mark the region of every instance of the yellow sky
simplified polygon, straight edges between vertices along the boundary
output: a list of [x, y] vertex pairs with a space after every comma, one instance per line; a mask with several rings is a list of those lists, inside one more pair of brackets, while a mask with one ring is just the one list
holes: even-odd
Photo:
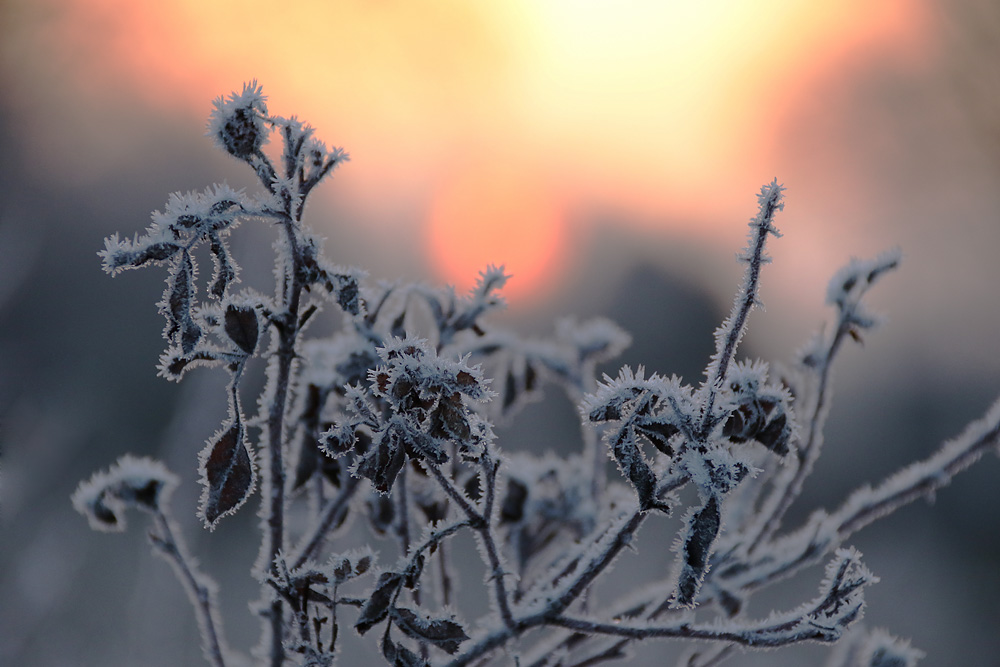
[[697, 3], [656, 0], [486, 0], [289, 2], [280, 8], [260, 0], [140, 2], [132, 0], [72, 0], [50, 38], [70, 64], [91, 81], [124, 80], [146, 101], [183, 113], [204, 114], [211, 99], [255, 77], [263, 84], [274, 114], [296, 114], [318, 128], [319, 137], [349, 150], [353, 160], [336, 178], [350, 178], [355, 205], [376, 207], [389, 195], [411, 204], [429, 257], [441, 279], [466, 288], [487, 263], [505, 264], [514, 275], [508, 295], [542, 294], [544, 284], [556, 285], [581, 211], [610, 206], [638, 224], [671, 225], [684, 221], [683, 233], [712, 235], [721, 221], [749, 218], [749, 194], [774, 176], [774, 141], [786, 113], [810, 93], [809, 82], [868, 50], [893, 51], [902, 59], [920, 51], [926, 25], [916, 3], [899, 0], [729, 0]]

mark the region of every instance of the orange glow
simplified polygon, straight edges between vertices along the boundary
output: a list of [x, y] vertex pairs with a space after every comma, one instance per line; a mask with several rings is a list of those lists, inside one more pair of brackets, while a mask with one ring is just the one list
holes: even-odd
[[[357, 206], [378, 207], [389, 191], [412, 212], [411, 223], [426, 228], [427, 248], [439, 279], [467, 287], [487, 262], [509, 264], [512, 294], [537, 295], [570, 261], [564, 251], [576, 230], [564, 214], [599, 206], [620, 212], [621, 220], [642, 220], [686, 234], [712, 236], [747, 217], [747, 195], [777, 174], [776, 141], [784, 115], [810, 93], [810, 82], [874, 49], [892, 53], [901, 61], [914, 60], [926, 41], [926, 20], [919, 3], [908, 0], [729, 0], [707, 3], [654, 0], [451, 0], [296, 2], [279, 7], [262, 0], [135, 2], [131, 0], [71, 0], [50, 38], [52, 49], [61, 50], [67, 67], [93, 91], [117, 92], [127, 84], [153, 104], [206, 117], [210, 100], [256, 77], [263, 85], [275, 114], [297, 114], [318, 128], [319, 136], [350, 151], [353, 161], [337, 174]], [[517, 154], [517, 165], [499, 164]]]
[[514, 277], [505, 288], [506, 295], [513, 300], [544, 296], [538, 292], [551, 285], [565, 259], [566, 240], [564, 213], [549, 190], [530, 173], [512, 162], [498, 161], [455, 171], [452, 179], [438, 188], [429, 212], [429, 252], [436, 268], [463, 292], [472, 287], [477, 276], [489, 264], [504, 265], [506, 273]]

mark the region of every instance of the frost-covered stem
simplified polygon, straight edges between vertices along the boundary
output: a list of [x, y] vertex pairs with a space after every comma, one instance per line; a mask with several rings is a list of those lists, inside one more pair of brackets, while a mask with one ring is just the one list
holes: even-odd
[[[579, 571], [589, 577], [582, 588], [574, 585], [571, 590], [578, 590], [577, 595], [585, 590], [587, 585], [609, 564], [613, 561], [622, 548], [628, 545], [645, 515], [641, 512], [635, 512], [629, 519], [625, 520], [615, 536], [609, 543], [610, 548], [597, 554], [592, 562]], [[668, 478], [660, 483], [657, 488], [656, 496], [661, 498], [681, 487], [689, 481], [688, 475], [678, 475]], [[546, 654], [553, 652], [573, 639], [571, 635], [556, 642]], [[556, 613], [560, 613], [572, 602], [571, 598], [567, 603], [561, 603]], [[630, 640], [626, 640], [617, 648], [623, 648]], [[646, 602], [639, 605], [642, 609], [650, 603]], [[565, 572], [561, 572], [559, 576], [564, 576]]]
[[513, 627], [514, 623], [513, 616], [510, 606], [510, 599], [504, 579], [507, 573], [504, 569], [500, 559], [495, 537], [492, 531], [498, 463], [488, 453], [483, 456], [482, 467], [485, 487], [484, 516], [485, 520], [479, 530], [482, 539], [484, 543], [494, 585], [494, 591], [504, 624], [508, 627]]
[[439, 550], [444, 546], [443, 540], [464, 528], [472, 525], [469, 519], [463, 519], [450, 524], [440, 529], [434, 531], [422, 542], [416, 545], [409, 554], [410, 559], [408, 563], [407, 569], [411, 569], [415, 567], [416, 560], [426, 551], [436, 545]]
[[[270, 496], [266, 500], [266, 522], [268, 529], [266, 550], [267, 561], [272, 569], [277, 555], [284, 547], [285, 470], [283, 456], [285, 421], [298, 333], [298, 315], [303, 287], [299, 279], [298, 263], [301, 262], [294, 221], [287, 215], [281, 222], [289, 249], [288, 266], [281, 268], [279, 284], [277, 290], [282, 310], [275, 318], [274, 323], [278, 338], [276, 353], [277, 363], [267, 421], [268, 443], [268, 467]], [[280, 597], [272, 600], [269, 614], [271, 629], [271, 663], [273, 667], [280, 667], [284, 660], [283, 636], [283, 605]], [[290, 210], [291, 202], [285, 201], [286, 210]]]
[[746, 258], [747, 264], [743, 286], [734, 303], [733, 310], [717, 336], [717, 347], [715, 357], [706, 374], [708, 394], [700, 427], [701, 434], [705, 436], [713, 424], [713, 409], [717, 394], [727, 376], [728, 368], [734, 357], [739, 343], [745, 331], [747, 317], [758, 300], [759, 279], [762, 266], [768, 260], [763, 256], [768, 233], [777, 235], [777, 229], [771, 225], [776, 212], [782, 208], [781, 202], [783, 189], [776, 180], [763, 188], [759, 197], [759, 212], [750, 225], [754, 230]]
[[491, 522], [495, 492], [497, 464], [487, 453], [483, 459], [483, 485], [485, 489], [484, 513], [480, 515], [465, 497], [440, 470], [437, 466], [427, 461], [422, 462], [445, 491], [456, 503], [468, 519], [469, 525], [480, 535], [484, 545], [487, 558], [487, 564], [491, 572], [498, 604], [504, 624], [510, 627], [513, 621], [509, 597], [504, 580], [505, 572], [501, 563], [495, 537], [492, 532]]
[[[577, 567], [575, 577], [567, 583], [561, 584], [562, 593], [550, 601], [547, 606], [547, 613], [559, 614], [564, 610], [587, 589], [590, 584], [617, 556], [621, 550], [630, 544], [635, 533], [649, 512], [636, 509], [628, 518], [622, 517], [618, 528], [608, 532], [613, 534], [611, 538], [600, 538], [604, 543], [585, 566]], [[678, 475], [667, 480], [658, 486], [656, 496], [661, 498], [685, 484], [688, 480], [687, 475]]]
[[[752, 647], [779, 647], [811, 640], [829, 642], [840, 638], [840, 632], [833, 629], [807, 624], [802, 616], [780, 623], [736, 630], [719, 627], [684, 623], [673, 626], [630, 626], [614, 623], [606, 623], [563, 616], [558, 616], [549, 620], [549, 624], [588, 634], [599, 634], [637, 639], [663, 638], [670, 637], [733, 642]], [[796, 625], [803, 625], [801, 629], [791, 631]]]
[[262, 184], [267, 190], [273, 193], [277, 173], [269, 157], [258, 147], [252, 156], [246, 160], [247, 164], [254, 170]]
[[487, 519], [480, 515], [468, 500], [441, 471], [439, 467], [427, 460], [423, 460], [419, 462], [429, 471], [449, 497], [454, 500], [468, 519], [471, 525], [477, 529]]
[[292, 560], [292, 569], [300, 567], [309, 559], [314, 557], [322, 545], [332, 527], [338, 523], [346, 512], [350, 501], [359, 486], [359, 479], [352, 476], [347, 476], [339, 493], [336, 497], [329, 500], [324, 507], [309, 535], [303, 542], [297, 554]]
[[581, 568], [570, 584], [564, 588], [562, 593], [549, 604], [550, 613], [557, 614], [562, 612], [576, 599], [587, 590], [589, 586], [596, 578], [617, 556], [622, 550], [630, 544], [635, 533], [649, 512], [636, 511], [621, 525], [612, 538], [596, 556], [590, 560], [585, 567]]
[[329, 174], [334, 168], [347, 159], [346, 155], [328, 159], [321, 170], [313, 177], [302, 182], [300, 186], [300, 191], [302, 196], [303, 208], [305, 199], [313, 188]]
[[817, 384], [808, 422], [808, 430], [806, 438], [796, 450], [795, 466], [793, 470], [779, 478], [778, 485], [759, 512], [764, 521], [747, 537], [746, 553], [752, 553], [770, 538], [780, 526], [784, 515], [801, 493], [805, 480], [809, 476], [820, 453], [823, 435], [823, 430], [828, 412], [827, 400], [831, 374], [832, 362], [850, 328], [850, 324], [842, 317], [836, 331], [820, 362]]
[[173, 565], [175, 572], [186, 591], [193, 605], [202, 639], [203, 649], [208, 660], [214, 667], [225, 667], [224, 648], [225, 642], [221, 635], [221, 624], [215, 619], [216, 607], [212, 587], [205, 575], [197, 571], [197, 566], [186, 554], [186, 549], [175, 535], [170, 518], [161, 510], [157, 508], [153, 513], [157, 533], [150, 533], [150, 537], [156, 550]]
[[[1000, 399], [992, 405], [983, 418], [970, 424], [959, 437], [944, 444], [936, 453], [897, 472], [872, 489], [864, 488], [855, 491], [833, 513], [817, 512], [808, 523], [791, 535], [776, 540], [758, 552], [758, 557], [748, 566], [739, 566], [730, 574], [723, 570], [719, 574], [723, 579], [732, 578], [741, 589], [748, 590], [761, 587], [815, 562], [852, 534], [878, 519], [922, 497], [930, 497], [939, 489], [949, 484], [955, 475], [969, 467], [989, 449], [1000, 446]], [[799, 539], [799, 535], [814, 535], [809, 539]]]
[[[398, 476], [394, 487], [397, 505], [397, 518], [396, 532], [399, 542], [400, 554], [409, 554], [411, 547], [409, 502], [407, 488], [408, 467], [404, 465]], [[412, 599], [417, 606], [421, 606], [421, 595], [419, 586], [415, 586], [412, 590]], [[421, 652], [426, 654], [426, 644], [421, 644]]]

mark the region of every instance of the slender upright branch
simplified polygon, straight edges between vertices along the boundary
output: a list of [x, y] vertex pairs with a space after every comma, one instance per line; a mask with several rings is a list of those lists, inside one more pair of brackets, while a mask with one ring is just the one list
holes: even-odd
[[735, 356], [736, 350], [746, 328], [747, 317], [758, 301], [759, 278], [762, 266], [769, 261], [764, 253], [768, 234], [779, 235], [778, 231], [772, 224], [776, 212], [783, 208], [782, 197], [783, 189], [776, 180], [763, 188], [758, 196], [759, 208], [758, 214], [751, 222], [750, 243], [743, 258], [747, 263], [743, 286], [736, 298], [732, 312], [716, 336], [716, 353], [706, 372], [706, 387], [708, 392], [699, 431], [702, 437], [706, 437], [714, 422], [713, 407], [722, 384], [727, 375], [729, 366]]
[[217, 610], [213, 588], [208, 579], [197, 570], [197, 566], [187, 554], [183, 545], [175, 535], [171, 519], [159, 508], [153, 512], [156, 532], [150, 532], [150, 538], [155, 550], [170, 562], [193, 605], [202, 639], [203, 650], [208, 661], [215, 667], [225, 667], [225, 642], [221, 633], [221, 622], [216, 618]]

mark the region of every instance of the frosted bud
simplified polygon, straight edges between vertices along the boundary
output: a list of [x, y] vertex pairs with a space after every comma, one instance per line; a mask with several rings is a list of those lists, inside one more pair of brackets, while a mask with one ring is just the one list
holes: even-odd
[[213, 101], [213, 109], [209, 118], [208, 133], [220, 147], [238, 159], [249, 160], [268, 141], [266, 97], [262, 94], [262, 88], [254, 80], [245, 84], [241, 93], [231, 93], [228, 99], [220, 97]]

